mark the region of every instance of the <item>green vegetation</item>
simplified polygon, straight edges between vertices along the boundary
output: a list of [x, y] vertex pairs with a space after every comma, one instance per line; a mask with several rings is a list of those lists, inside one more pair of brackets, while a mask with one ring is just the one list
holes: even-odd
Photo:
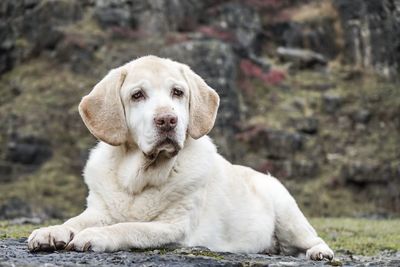
[[165, 247], [143, 248], [135, 248], [131, 249], [131, 252], [138, 253], [150, 253], [154, 254], [156, 252], [157, 254], [164, 255], [170, 253], [185, 255], [194, 256], [199, 256], [217, 259], [218, 260], [223, 260], [224, 258], [223, 256], [218, 253], [212, 251], [200, 249], [187, 250], [186, 248], [179, 248], [175, 246], [167, 246]]
[[[337, 254], [373, 255], [385, 251], [400, 251], [400, 219], [392, 220], [378, 220], [362, 219], [340, 218], [312, 218], [311, 222], [321, 236]], [[35, 229], [44, 226], [56, 224], [61, 222], [52, 220], [54, 221], [49, 221], [42, 225], [34, 225], [30, 224], [22, 225], [14, 225], [4, 221], [0, 221], [0, 238], [19, 238], [29, 236], [30, 232]], [[223, 259], [220, 254], [209, 251], [198, 250], [189, 252], [196, 256], [202, 256]], [[163, 248], [157, 248], [162, 255], [175, 249]], [[144, 252], [148, 250], [136, 249], [132, 251]]]
[[223, 256], [217, 253], [210, 251], [204, 250], [200, 250], [202, 251], [192, 251], [191, 254], [193, 254], [195, 256], [200, 256], [212, 258], [219, 260], [223, 260], [224, 258]]
[[[44, 164], [38, 171], [33, 174], [28, 174], [21, 179], [13, 183], [2, 185], [0, 196], [0, 203], [3, 203], [10, 199], [17, 199], [21, 196], [29, 196], [29, 200], [32, 205], [32, 211], [37, 214], [41, 214], [45, 209], [55, 212], [60, 209], [63, 214], [55, 214], [58, 218], [63, 217], [70, 217], [78, 214], [85, 208], [85, 197], [87, 194], [87, 190], [79, 174], [69, 173], [65, 165], [71, 160], [63, 156], [54, 155], [52, 159]], [[29, 193], [34, 191], [35, 194]]]
[[41, 225], [27, 224], [12, 224], [7, 221], [0, 221], [0, 239], [11, 238], [19, 238], [28, 237], [31, 232], [35, 229], [46, 226], [53, 225], [59, 223], [59, 221], [51, 220]]
[[[23, 170], [24, 166], [20, 164], [14, 164], [13, 168], [21, 170], [18, 179], [14, 179], [9, 183], [5, 183], [0, 186], [0, 205], [7, 204], [10, 199], [17, 199], [30, 204], [33, 214], [53, 213], [52, 217], [68, 217], [76, 214], [84, 208], [86, 194], [86, 187], [81, 176], [82, 162], [80, 151], [87, 151], [95, 142], [83, 124], [79, 124], [79, 118], [77, 106], [81, 98], [95, 83], [90, 79], [54, 65], [49, 61], [37, 59], [15, 68], [0, 78], [0, 93], [4, 93], [6, 99], [0, 101], [0, 120], [7, 121], [13, 121], [13, 124], [7, 123], [0, 124], [0, 141], [4, 144], [0, 148], [0, 162], [6, 158], [7, 145], [11, 125], [17, 129], [17, 133], [20, 138], [28, 136], [44, 139], [53, 147], [52, 157], [36, 171]], [[8, 84], [13, 84], [21, 94], [13, 95]], [[71, 168], [74, 164], [77, 168]], [[56, 214], [57, 210], [62, 212]]]
[[400, 251], [400, 220], [379, 220], [361, 219], [339, 218], [314, 218], [311, 221], [321, 237], [325, 240], [336, 253], [348, 253], [360, 255], [373, 255], [383, 251]]
[[[388, 193], [388, 185], [393, 184], [395, 179], [390, 170], [399, 165], [399, 146], [398, 121], [395, 116], [400, 106], [400, 92], [396, 83], [383, 80], [376, 76], [344, 68], [333, 68], [328, 72], [302, 70], [291, 73], [281, 84], [273, 85], [266, 84], [260, 79], [252, 78], [242, 94], [250, 116], [247, 121], [248, 124], [291, 133], [299, 132], [295, 123], [307, 119], [318, 121], [315, 134], [303, 134], [303, 148], [277, 163], [278, 168], [291, 171], [290, 178], [282, 175], [272, 167], [272, 174], [276, 175], [294, 196], [301, 208], [308, 216], [317, 217], [360, 217], [375, 214], [386, 214], [397, 216], [393, 206], [394, 194]], [[305, 162], [316, 168], [308, 174], [299, 174], [298, 170], [282, 167], [285, 163]], [[262, 162], [259, 158], [268, 148], [261, 148], [258, 152], [253, 147], [246, 149], [258, 155], [244, 159], [240, 164], [258, 167], [254, 162]], [[362, 172], [350, 172], [357, 163], [365, 169], [370, 165], [376, 177], [368, 177]], [[358, 184], [353, 184], [347, 180], [351, 176], [362, 181]], [[363, 123], [356, 119], [364, 111], [367, 118]]]

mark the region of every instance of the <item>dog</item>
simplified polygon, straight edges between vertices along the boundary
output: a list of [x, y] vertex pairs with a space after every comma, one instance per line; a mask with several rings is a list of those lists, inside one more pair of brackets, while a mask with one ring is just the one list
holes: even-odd
[[28, 239], [28, 247], [30, 251], [66, 250], [107, 252], [137, 248], [152, 248], [174, 243], [184, 246], [204, 246], [214, 251], [240, 253], [264, 253], [294, 255], [305, 253], [308, 258], [314, 260], [333, 259], [334, 253], [318, 235], [302, 213], [291, 195], [277, 179], [245, 167], [231, 164], [217, 153], [216, 147], [207, 135], [214, 125], [219, 104], [219, 96], [204, 80], [186, 65], [167, 59], [154, 56], [144, 56], [110, 71], [79, 104], [79, 112], [86, 126], [100, 141], [91, 152], [84, 170], [84, 178], [89, 190], [86, 210], [62, 224], [38, 229], [32, 232]]

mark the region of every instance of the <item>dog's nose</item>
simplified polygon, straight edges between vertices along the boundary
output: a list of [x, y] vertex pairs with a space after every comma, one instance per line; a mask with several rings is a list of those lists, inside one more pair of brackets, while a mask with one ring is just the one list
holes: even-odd
[[164, 132], [167, 132], [172, 130], [176, 127], [178, 119], [174, 114], [168, 113], [167, 114], [157, 115], [154, 119], [155, 123], [157, 128]]

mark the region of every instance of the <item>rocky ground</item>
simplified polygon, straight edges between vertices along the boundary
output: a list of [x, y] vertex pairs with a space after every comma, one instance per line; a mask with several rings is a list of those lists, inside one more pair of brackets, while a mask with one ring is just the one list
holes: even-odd
[[318, 262], [306, 260], [304, 257], [274, 256], [259, 254], [242, 254], [220, 253], [212, 252], [204, 248], [184, 248], [170, 247], [151, 250], [108, 253], [98, 253], [92, 252], [84, 253], [72, 252], [38, 253], [31, 253], [27, 251], [26, 238], [19, 239], [10, 239], [0, 240], [0, 266], [80, 266], [84, 265], [97, 266], [272, 266], [325, 266], [329, 265], [334, 266], [400, 266], [400, 253], [383, 254], [378, 256], [358, 256], [338, 255], [332, 262], [324, 261]]

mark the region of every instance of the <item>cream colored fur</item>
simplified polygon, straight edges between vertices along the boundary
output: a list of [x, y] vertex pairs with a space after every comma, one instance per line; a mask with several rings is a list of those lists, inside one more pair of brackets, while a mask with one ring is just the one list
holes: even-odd
[[[152, 56], [148, 56], [133, 61], [111, 72], [81, 101], [80, 112], [90, 131], [102, 141], [92, 150], [84, 172], [84, 178], [89, 190], [86, 211], [60, 225], [43, 228], [33, 231], [28, 240], [28, 246], [31, 251], [68, 248], [76, 250], [113, 251], [135, 248], [157, 247], [172, 243], [178, 243], [184, 246], [204, 246], [216, 251], [255, 253], [281, 253], [295, 255], [306, 252], [307, 257], [316, 260], [333, 257], [333, 252], [317, 234], [299, 209], [294, 199], [279, 181], [272, 176], [263, 174], [246, 167], [231, 164], [218, 154], [215, 146], [207, 135], [213, 126], [219, 101], [218, 96], [202, 79], [183, 64]], [[178, 124], [173, 135], [174, 145], [158, 142], [166, 137], [155, 130], [153, 116], [167, 111], [177, 114]], [[132, 100], [132, 96], [141, 89], [147, 97], [139, 101]], [[178, 88], [185, 94], [178, 98], [171, 93], [174, 88]]]

